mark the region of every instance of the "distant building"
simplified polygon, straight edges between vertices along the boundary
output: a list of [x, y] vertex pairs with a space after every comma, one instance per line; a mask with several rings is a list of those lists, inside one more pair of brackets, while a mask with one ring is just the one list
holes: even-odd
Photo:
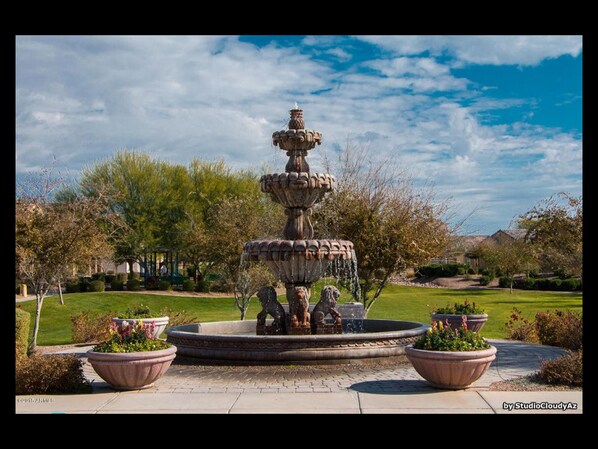
[[525, 229], [507, 229], [503, 230], [499, 230], [490, 236], [489, 235], [488, 240], [499, 245], [516, 240], [524, 240], [526, 237], [528, 231]]

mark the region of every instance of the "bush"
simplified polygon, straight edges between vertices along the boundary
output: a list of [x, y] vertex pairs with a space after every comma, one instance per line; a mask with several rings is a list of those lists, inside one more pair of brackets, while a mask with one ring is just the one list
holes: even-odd
[[31, 314], [19, 308], [16, 308], [15, 334], [16, 352], [18, 356], [26, 356], [28, 349], [28, 342], [30, 330]]
[[476, 274], [475, 269], [471, 267], [470, 266], [467, 270], [467, 274], [474, 275], [472, 274]]
[[538, 376], [541, 380], [549, 384], [557, 384], [573, 386], [583, 386], [583, 357], [582, 350], [579, 350], [553, 360], [547, 360], [542, 363]]
[[494, 269], [490, 268], [485, 268], [480, 271], [480, 274], [484, 276], [488, 276], [492, 278], [496, 277], [496, 273]]
[[66, 293], [77, 293], [81, 291], [80, 287], [80, 283], [78, 281], [76, 282], [67, 282], [66, 287]]
[[158, 290], [166, 291], [167, 290], [171, 290], [172, 288], [170, 281], [166, 280], [160, 280], [158, 283]]
[[434, 263], [419, 268], [418, 271], [421, 276], [432, 277], [452, 277], [458, 274], [461, 275], [465, 274], [468, 267], [468, 265], [464, 264], [440, 264]]
[[195, 275], [195, 267], [194, 265], [190, 265], [186, 267], [187, 275], [189, 278], [193, 278]]
[[79, 279], [79, 291], [83, 293], [89, 291], [90, 283], [91, 283], [89, 278], [85, 278], [83, 277]]
[[127, 290], [130, 291], [139, 291], [140, 289], [140, 281], [136, 279], [130, 279], [132, 280], [128, 280], [126, 284], [127, 286]]
[[475, 302], [469, 303], [467, 299], [462, 303], [454, 303], [453, 305], [449, 304], [445, 307], [439, 307], [435, 309], [433, 313], [442, 314], [472, 315], [477, 314], [482, 314], [485, 312], [481, 307], [477, 306]]
[[46, 394], [73, 393], [89, 393], [92, 389], [90, 384], [85, 378], [82, 368], [82, 361], [75, 355], [56, 355], [25, 357], [18, 360], [16, 367], [16, 373], [15, 392], [19, 395]]
[[149, 306], [144, 305], [140, 303], [126, 309], [124, 313], [119, 313], [115, 316], [122, 319], [141, 319], [155, 317], [159, 317], [163, 315], [153, 315], [151, 311]]
[[536, 330], [540, 343], [553, 346], [557, 346], [572, 350], [577, 350], [582, 347], [583, 339], [583, 324], [581, 314], [570, 311], [556, 311], [552, 312], [540, 312], [536, 314]]
[[139, 280], [140, 280], [141, 277], [139, 272], [128, 273], [128, 280], [134, 279]]
[[413, 347], [419, 349], [437, 351], [473, 351], [487, 349], [491, 346], [477, 333], [467, 329], [466, 327], [460, 327], [457, 329], [452, 329], [450, 325], [446, 326], [441, 322], [434, 322], [431, 328], [414, 343]]
[[509, 339], [534, 343], [538, 343], [538, 338], [535, 323], [527, 319], [522, 316], [522, 311], [514, 307], [509, 319], [505, 324], [507, 338]]
[[490, 284], [494, 278], [490, 276], [484, 275], [480, 277], [479, 282], [480, 285], [486, 286]]
[[499, 278], [499, 287], [502, 288], [509, 288], [511, 283], [511, 277], [507, 276], [503, 276]]
[[105, 290], [105, 285], [104, 281], [97, 280], [91, 281], [88, 292], [104, 292]]
[[211, 288], [211, 282], [206, 279], [203, 279], [197, 283], [195, 288], [197, 292], [200, 292], [209, 293]]
[[127, 282], [128, 278], [128, 273], [117, 273], [116, 275], [116, 279], [124, 283]]
[[106, 281], [106, 274], [103, 272], [99, 272], [91, 275], [91, 279], [94, 280]]
[[106, 274], [105, 279], [106, 283], [111, 284], [116, 278], [117, 277], [113, 274]]
[[577, 279], [573, 278], [569, 278], [561, 281], [560, 288], [560, 290], [565, 291], [576, 291], [580, 290], [580, 281]]
[[124, 289], [124, 284], [123, 282], [116, 279], [115, 279], [110, 282], [111, 287], [111, 290], [114, 291], [123, 291]]
[[194, 291], [195, 287], [195, 283], [193, 280], [189, 279], [183, 281], [182, 287], [183, 291], [190, 292]]
[[97, 342], [105, 340], [110, 337], [109, 331], [109, 327], [113, 317], [117, 317], [115, 312], [102, 313], [87, 311], [71, 316], [72, 330], [72, 343], [82, 343]]

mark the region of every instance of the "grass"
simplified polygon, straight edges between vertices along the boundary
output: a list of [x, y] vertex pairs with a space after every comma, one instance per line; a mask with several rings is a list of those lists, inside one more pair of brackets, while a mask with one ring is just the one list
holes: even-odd
[[[514, 306], [522, 310], [525, 317], [532, 319], [536, 312], [556, 309], [582, 311], [582, 293], [569, 293], [538, 291], [514, 291], [513, 295], [506, 290], [458, 290], [438, 288], [407, 287], [391, 285], [385, 289], [369, 313], [368, 318], [382, 318], [429, 322], [431, 310], [435, 307], [466, 300], [479, 304], [490, 315], [481, 335], [490, 338], [505, 338], [504, 326]], [[123, 311], [134, 304], [142, 303], [157, 311], [166, 306], [175, 311], [183, 310], [204, 322], [238, 320], [240, 316], [232, 298], [181, 297], [138, 293], [113, 293], [81, 293], [64, 295], [65, 305], [60, 305], [57, 295], [45, 300], [42, 312], [38, 345], [71, 344], [71, 316], [84, 310], [105, 311]], [[247, 314], [248, 319], [253, 319], [260, 310], [259, 301], [253, 299]], [[32, 324], [35, 311], [35, 301], [21, 303], [23, 309], [32, 313]], [[347, 293], [341, 295], [341, 300], [349, 300]], [[311, 302], [316, 302], [318, 296], [314, 295]]]

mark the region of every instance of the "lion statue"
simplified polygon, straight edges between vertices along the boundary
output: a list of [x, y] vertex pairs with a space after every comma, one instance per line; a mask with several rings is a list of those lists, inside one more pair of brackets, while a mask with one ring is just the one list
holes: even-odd
[[335, 324], [341, 324], [341, 315], [336, 309], [337, 300], [340, 295], [340, 291], [334, 286], [329, 285], [322, 288], [320, 299], [313, 310], [311, 316], [312, 326], [316, 326], [319, 324], [325, 324], [325, 318], [329, 313], [333, 319]]
[[294, 287], [292, 294], [294, 299], [290, 303], [290, 317], [291, 327], [308, 327], [310, 322], [309, 309], [309, 292], [307, 288], [302, 286]]
[[262, 311], [257, 314], [257, 325], [265, 325], [267, 316], [268, 314], [272, 316], [273, 320], [272, 326], [281, 329], [284, 333], [285, 327], [285, 312], [282, 306], [278, 301], [275, 289], [271, 286], [263, 286], [258, 291], [257, 296], [259, 299], [262, 306]]

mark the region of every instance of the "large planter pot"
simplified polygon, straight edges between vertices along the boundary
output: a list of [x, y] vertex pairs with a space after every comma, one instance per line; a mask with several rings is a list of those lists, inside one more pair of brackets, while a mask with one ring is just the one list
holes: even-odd
[[484, 374], [492, 362], [496, 357], [496, 347], [492, 346], [488, 349], [476, 351], [457, 352], [443, 351], [435, 351], [416, 349], [410, 345], [404, 349], [407, 357], [419, 374], [431, 384], [436, 387], [446, 389], [464, 389], [477, 380]]
[[112, 318], [112, 320], [117, 326], [121, 326], [122, 322], [125, 321], [134, 325], [136, 325], [138, 321], [142, 321], [144, 324], [148, 324], [154, 321], [155, 325], [154, 330], [152, 334], [152, 338], [158, 338], [160, 334], [164, 331], [169, 321], [169, 316], [162, 316], [164, 317], [159, 317], [135, 319]]
[[157, 351], [122, 353], [102, 353], [91, 350], [87, 352], [88, 360], [100, 377], [110, 384], [116, 389], [126, 390], [143, 389], [151, 387], [155, 381], [165, 373], [171, 364], [177, 350], [176, 345], [169, 348]]
[[[442, 314], [432, 313], [431, 316], [432, 321], [442, 321], [444, 324], [447, 319], [452, 329], [455, 329], [460, 327], [462, 323], [462, 314]], [[479, 332], [482, 328], [488, 319], [488, 314], [472, 314], [470, 315], [465, 315], [467, 318], [467, 325], [468, 329], [475, 332]]]

